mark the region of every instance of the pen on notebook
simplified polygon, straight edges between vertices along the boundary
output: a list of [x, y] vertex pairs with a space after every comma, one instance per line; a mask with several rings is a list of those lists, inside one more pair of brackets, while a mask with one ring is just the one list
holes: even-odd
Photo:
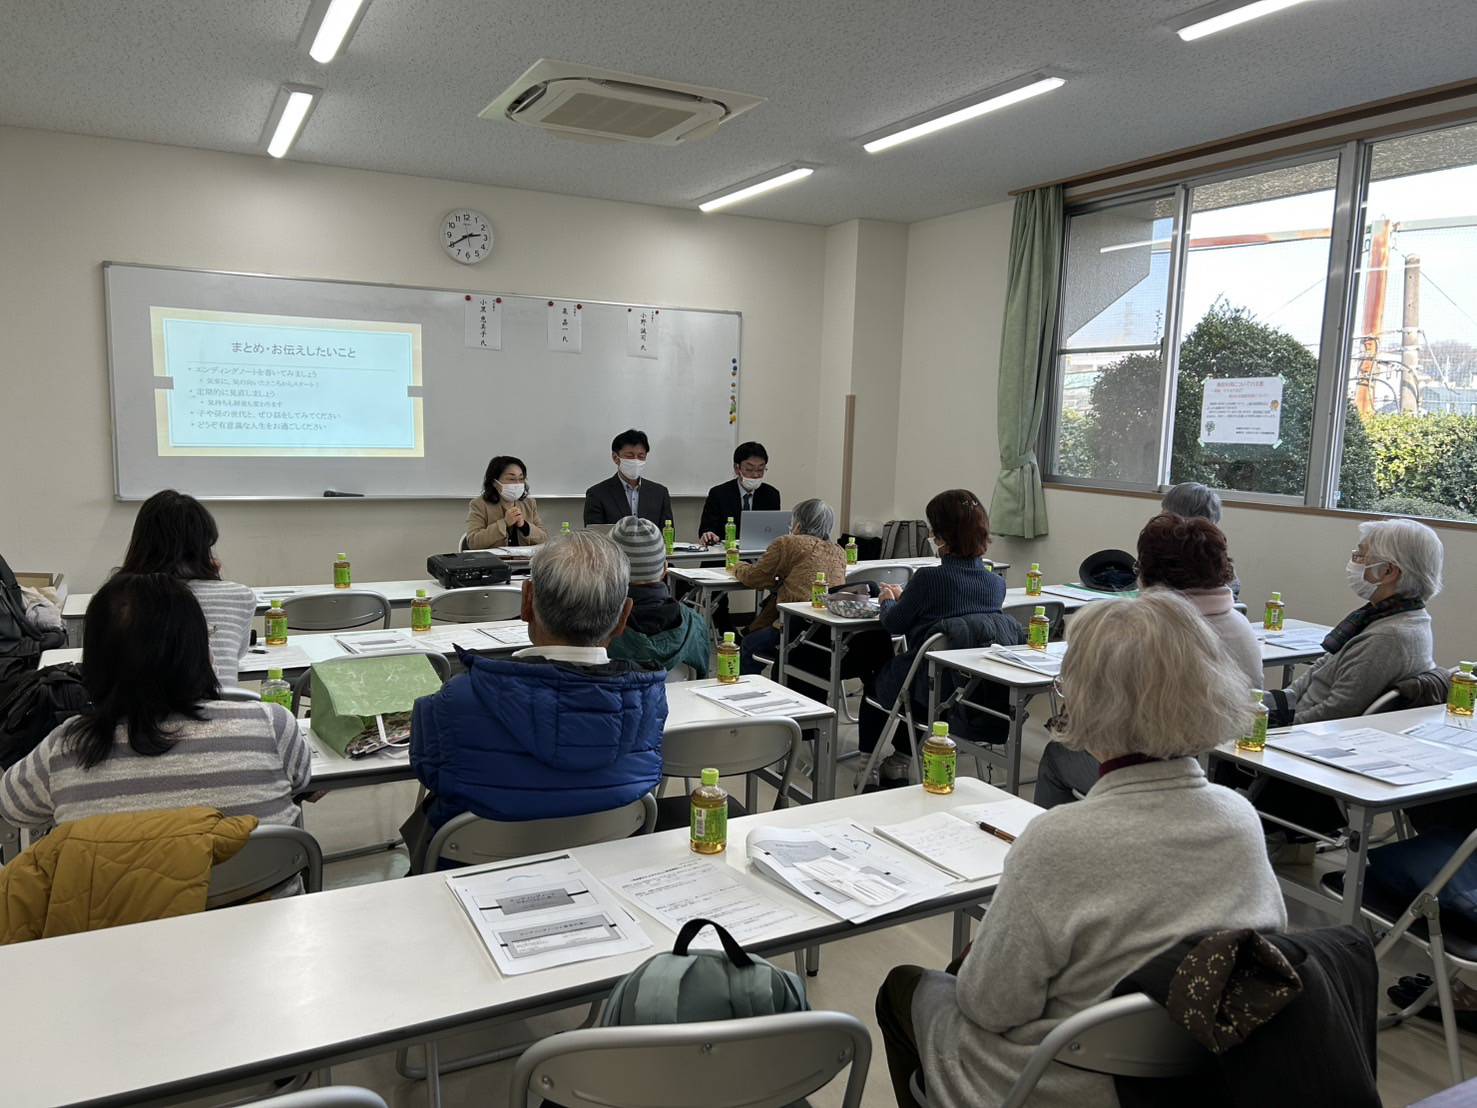
[[1007, 843], [1012, 843], [1016, 840], [1016, 836], [1000, 828], [991, 825], [983, 821], [978, 821], [977, 824], [981, 830]]

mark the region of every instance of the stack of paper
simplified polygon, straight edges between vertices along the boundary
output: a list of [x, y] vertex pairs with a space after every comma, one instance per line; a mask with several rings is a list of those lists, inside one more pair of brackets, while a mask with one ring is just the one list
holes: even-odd
[[[949, 811], [941, 811], [903, 823], [876, 827], [879, 836], [917, 855], [963, 881], [979, 881], [1002, 874], [1009, 841], [1000, 835], [1018, 836], [1042, 809], [1023, 800], [1010, 800], [966, 806]], [[999, 834], [982, 829], [981, 822], [995, 829]]]
[[1056, 596], [1069, 598], [1085, 602], [1107, 600], [1124, 594], [1107, 593], [1085, 588], [1075, 585], [1051, 585], [1043, 588], [1043, 592]]
[[1466, 749], [1477, 750], [1477, 730], [1470, 722], [1464, 725], [1451, 722], [1450, 717], [1445, 721], [1433, 721], [1417, 725], [1403, 731], [1404, 734], [1428, 741]]
[[448, 886], [464, 908], [500, 971], [509, 976], [650, 948], [651, 942], [633, 916], [612, 899], [609, 893], [573, 856], [562, 855], [447, 877]]
[[1299, 653], [1323, 652], [1323, 639], [1328, 635], [1328, 629], [1319, 627], [1293, 628], [1280, 633], [1266, 632], [1259, 625], [1254, 627], [1258, 638], [1267, 646]]
[[1403, 734], [1394, 734], [1367, 728], [1327, 733], [1312, 729], [1295, 728], [1287, 732], [1268, 736], [1267, 746], [1393, 785], [1408, 785], [1443, 779], [1457, 773], [1477, 770], [1477, 755]]
[[772, 686], [753, 681], [742, 681], [731, 684], [716, 684], [695, 689], [696, 695], [742, 715], [756, 717], [795, 716], [815, 711], [817, 704], [776, 685]]
[[943, 871], [895, 849], [853, 822], [841, 820], [798, 829], [764, 828], [753, 830], [747, 838], [747, 855], [755, 868], [836, 916], [858, 924], [943, 895], [954, 879]]
[[684, 568], [679, 572], [682, 578], [694, 583], [711, 584], [737, 584], [735, 577], [725, 569], [709, 568]]
[[252, 647], [239, 661], [238, 670], [242, 675], [251, 674], [263, 674], [270, 669], [294, 670], [305, 669], [311, 665], [311, 660], [301, 648], [289, 644], [280, 646], [264, 647]]
[[[617, 893], [677, 933], [690, 918], [710, 919], [724, 927], [740, 944], [748, 945], [826, 923], [822, 916], [776, 897], [763, 883], [728, 865], [721, 857], [686, 856], [683, 860], [610, 877], [609, 884]], [[696, 945], [717, 945], [716, 935], [705, 929], [698, 937]]]
[[1067, 646], [1065, 642], [1048, 643], [1046, 651], [1038, 651], [1026, 646], [1011, 646], [995, 645], [988, 648], [985, 653], [988, 658], [1026, 669], [1047, 676], [1054, 677], [1060, 674]]
[[527, 624], [519, 622], [493, 627], [483, 627], [479, 629], [481, 634], [501, 646], [525, 647], [531, 645]]
[[416, 644], [402, 631], [379, 631], [365, 633], [337, 635], [336, 640], [343, 649], [354, 655], [367, 655], [403, 652], [409, 650], [416, 649]]

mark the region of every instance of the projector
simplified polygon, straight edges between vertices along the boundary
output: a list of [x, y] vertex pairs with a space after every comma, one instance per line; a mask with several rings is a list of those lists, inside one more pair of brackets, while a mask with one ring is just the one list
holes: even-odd
[[486, 551], [465, 551], [458, 553], [447, 553], [431, 555], [427, 560], [427, 568], [430, 574], [443, 588], [449, 589], [506, 584], [511, 578], [510, 568], [499, 556]]

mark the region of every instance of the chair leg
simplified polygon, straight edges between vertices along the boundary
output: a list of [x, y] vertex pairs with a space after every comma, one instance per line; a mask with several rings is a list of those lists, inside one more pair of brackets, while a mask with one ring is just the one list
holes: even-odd
[[426, 1065], [426, 1083], [428, 1108], [441, 1108], [441, 1097], [438, 1044], [433, 1040], [428, 1040], [425, 1045]]
[[1425, 910], [1429, 930], [1433, 969], [1449, 1066], [1453, 1085], [1460, 1085], [1464, 1079], [1450, 977], [1446, 971], [1446, 961], [1438, 907], [1433, 897]]

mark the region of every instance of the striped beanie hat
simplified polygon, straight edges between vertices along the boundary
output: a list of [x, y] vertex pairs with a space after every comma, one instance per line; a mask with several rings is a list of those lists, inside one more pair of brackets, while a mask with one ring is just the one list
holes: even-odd
[[626, 516], [615, 524], [609, 537], [627, 556], [630, 567], [629, 581], [633, 583], [649, 583], [661, 580], [666, 567], [665, 544], [661, 530], [652, 522], [635, 516]]

